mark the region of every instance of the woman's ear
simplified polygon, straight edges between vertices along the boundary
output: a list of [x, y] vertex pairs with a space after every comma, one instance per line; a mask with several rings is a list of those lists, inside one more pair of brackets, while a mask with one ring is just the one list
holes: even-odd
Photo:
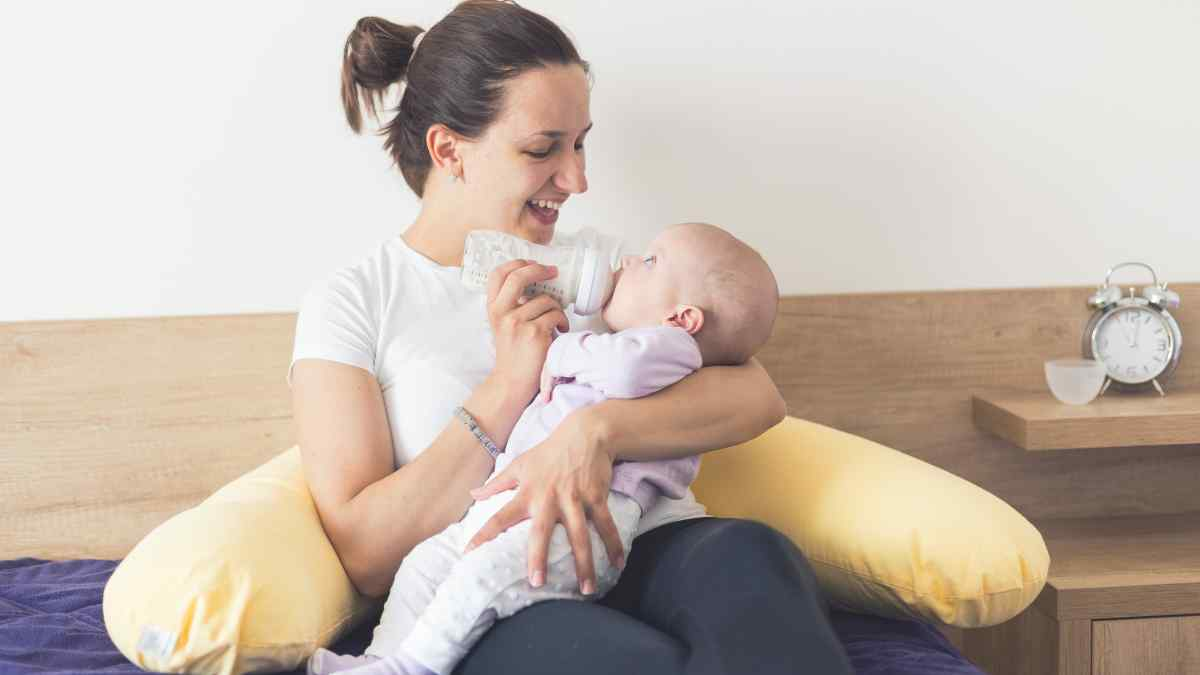
[[433, 167], [447, 174], [452, 180], [462, 178], [463, 174], [462, 149], [462, 140], [458, 135], [443, 124], [434, 124], [429, 127], [426, 136], [426, 146], [431, 158]]
[[704, 314], [701, 309], [693, 305], [686, 305], [680, 304], [675, 307], [671, 314], [664, 318], [663, 325], [675, 326], [684, 329], [691, 335], [695, 335], [703, 327], [704, 319]]

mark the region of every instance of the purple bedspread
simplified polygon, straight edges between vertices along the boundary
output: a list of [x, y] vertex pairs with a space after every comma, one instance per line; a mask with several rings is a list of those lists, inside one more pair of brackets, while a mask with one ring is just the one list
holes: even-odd
[[[115, 648], [104, 629], [101, 607], [103, 588], [117, 562], [108, 560], [77, 560], [54, 562], [26, 558], [0, 562], [0, 675], [31, 673], [66, 675], [105, 673], [115, 675], [136, 675], [143, 673]], [[982, 671], [971, 664], [954, 649], [937, 630], [926, 624], [834, 611], [833, 624], [859, 675], [983, 675]], [[363, 625], [333, 647], [343, 653], [361, 653], [370, 638], [372, 625]]]

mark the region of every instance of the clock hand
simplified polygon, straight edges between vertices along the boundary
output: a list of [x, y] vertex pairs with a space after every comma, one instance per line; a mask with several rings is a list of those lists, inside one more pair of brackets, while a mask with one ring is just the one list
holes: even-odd
[[1132, 340], [1126, 326], [1124, 326], [1120, 317], [1117, 317], [1115, 320], [1125, 338], [1126, 344], [1132, 348]]

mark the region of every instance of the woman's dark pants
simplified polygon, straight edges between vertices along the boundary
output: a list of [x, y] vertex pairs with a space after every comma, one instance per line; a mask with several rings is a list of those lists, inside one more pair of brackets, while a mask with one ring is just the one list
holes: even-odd
[[761, 523], [738, 519], [703, 518], [676, 522], [653, 529], [636, 538], [617, 586], [599, 602], [553, 601], [538, 603], [494, 625], [453, 673], [457, 675], [683, 675], [768, 675], [776, 673], [830, 675], [854, 672], [829, 620], [829, 611], [807, 559], [784, 535]]

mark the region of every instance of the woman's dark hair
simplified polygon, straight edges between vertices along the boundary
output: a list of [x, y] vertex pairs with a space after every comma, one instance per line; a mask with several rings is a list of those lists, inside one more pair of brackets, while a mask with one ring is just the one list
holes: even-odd
[[539, 66], [579, 64], [587, 73], [589, 64], [582, 60], [572, 42], [555, 23], [537, 13], [503, 0], [466, 0], [436, 24], [421, 38], [415, 60], [413, 43], [423, 29], [412, 25], [399, 25], [377, 17], [361, 18], [347, 39], [343, 59], [341, 96], [349, 126], [361, 134], [362, 118], [360, 99], [374, 120], [383, 104], [383, 95], [390, 86], [404, 80], [407, 86], [393, 117], [378, 133], [387, 136], [384, 145], [413, 191], [420, 197], [432, 163], [424, 141], [429, 127], [437, 122], [468, 138], [478, 138], [499, 115], [505, 82]]

